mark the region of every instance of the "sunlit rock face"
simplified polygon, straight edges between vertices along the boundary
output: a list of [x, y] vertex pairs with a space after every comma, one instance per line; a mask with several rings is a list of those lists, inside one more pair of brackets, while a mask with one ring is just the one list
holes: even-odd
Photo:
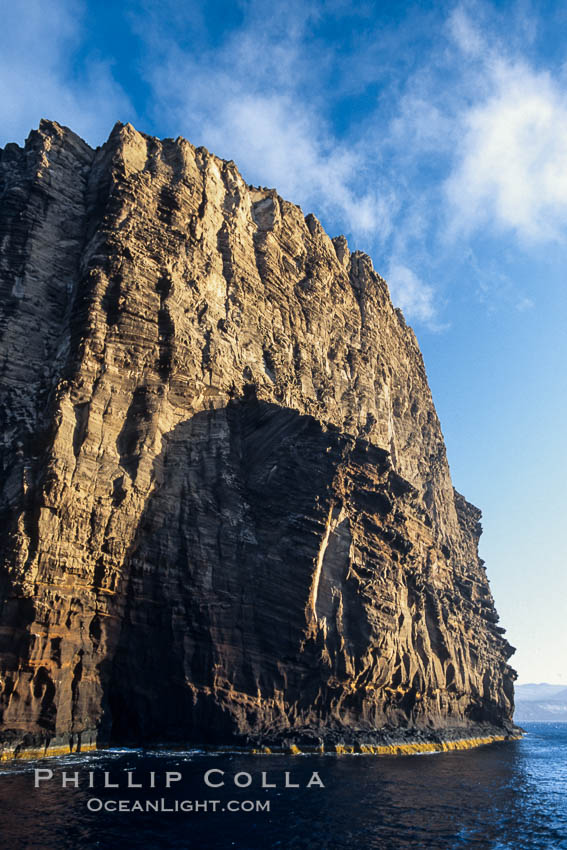
[[511, 729], [514, 674], [477, 547], [480, 513], [453, 490], [442, 437], [417, 342], [366, 254], [349, 252], [345, 238], [329, 239], [316, 219], [270, 190], [247, 186], [236, 167], [181, 139], [160, 141], [118, 124], [105, 145], [94, 151], [70, 131], [44, 121], [22, 148], [8, 144], [0, 158], [1, 573], [0, 649], [2, 740], [6, 755], [18, 748], [160, 743], [373, 741], [390, 734], [470, 735], [480, 726]]

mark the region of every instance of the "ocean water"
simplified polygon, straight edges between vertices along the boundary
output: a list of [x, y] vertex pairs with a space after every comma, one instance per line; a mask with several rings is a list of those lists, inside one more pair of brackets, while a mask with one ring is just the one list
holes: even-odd
[[[153, 850], [157, 848], [197, 848], [201, 850], [269, 850], [342, 850], [348, 848], [383, 850], [477, 848], [489, 850], [567, 849], [567, 724], [528, 724], [526, 737], [519, 742], [499, 743], [469, 751], [399, 757], [340, 755], [255, 756], [233, 753], [112, 751], [8, 765], [0, 769], [0, 848], [48, 850], [99, 848]], [[105, 773], [118, 788], [104, 787]], [[36, 787], [35, 769], [54, 772], [41, 774]], [[128, 779], [144, 788], [127, 788]], [[206, 786], [205, 776], [210, 770], [209, 781], [219, 787]]]

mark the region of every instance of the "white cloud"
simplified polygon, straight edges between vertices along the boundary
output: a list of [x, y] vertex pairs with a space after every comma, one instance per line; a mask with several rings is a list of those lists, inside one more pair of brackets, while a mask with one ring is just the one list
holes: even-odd
[[435, 319], [436, 313], [434, 302], [434, 288], [425, 283], [409, 268], [403, 264], [394, 262], [390, 265], [387, 278], [391, 296], [394, 305], [401, 308], [408, 321], [418, 321], [427, 325], [432, 329], [438, 329]]
[[[484, 94], [461, 112], [457, 119], [461, 134], [454, 168], [444, 187], [450, 206], [451, 230], [453, 235], [466, 234], [480, 229], [515, 232], [520, 239], [534, 242], [559, 239], [567, 221], [567, 98], [559, 83], [550, 73], [537, 71], [524, 61], [518, 61], [499, 55], [487, 48], [483, 54]], [[467, 47], [472, 39], [478, 50], [478, 35], [466, 38], [460, 33], [459, 44]]]
[[369, 191], [357, 192], [356, 179], [362, 164], [355, 152], [335, 142], [323, 129], [323, 118], [310, 109], [299, 108], [297, 103], [289, 94], [252, 95], [243, 92], [216, 106], [214, 116], [206, 115], [200, 131], [214, 151], [234, 158], [246, 177], [275, 185], [279, 193], [295, 202], [317, 206], [320, 214], [339, 214], [353, 232], [366, 235], [379, 228], [383, 231], [390, 228], [387, 202]]
[[197, 55], [157, 42], [153, 45], [158, 52], [166, 47], [162, 62], [154, 65], [149, 75], [155, 94], [158, 116], [197, 144], [203, 144], [224, 158], [234, 159], [246, 179], [253, 183], [275, 186], [280, 194], [323, 218], [328, 217], [346, 230], [371, 242], [381, 242], [390, 234], [394, 197], [374, 173], [370, 182], [365, 171], [368, 151], [337, 139], [329, 125], [316, 73], [326, 66], [329, 58], [317, 53], [317, 46], [309, 39], [309, 21], [317, 14], [318, 4], [311, 4], [311, 13], [281, 15], [268, 22], [253, 3], [244, 24], [219, 47]]
[[54, 0], [47, 5], [39, 0], [23, 0], [17, 3], [4, 4], [0, 34], [0, 109], [1, 143], [12, 141], [22, 142], [32, 128], [38, 126], [40, 118], [45, 117], [69, 126], [93, 145], [105, 140], [116, 120], [132, 118], [132, 110], [127, 97], [113, 79], [109, 63], [97, 59], [85, 60], [78, 71], [74, 69], [74, 61], [88, 34], [82, 26], [83, 4], [80, 0]]

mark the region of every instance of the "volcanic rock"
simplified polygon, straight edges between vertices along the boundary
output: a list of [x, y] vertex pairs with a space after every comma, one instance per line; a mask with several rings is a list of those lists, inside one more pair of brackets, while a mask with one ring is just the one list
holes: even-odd
[[0, 420], [1, 424], [0, 539], [0, 741], [5, 754], [121, 744], [332, 743], [479, 735], [479, 729], [512, 731], [514, 671], [506, 663], [513, 650], [502, 635], [482, 560], [477, 555], [481, 513], [452, 488], [443, 440], [416, 337], [391, 302], [386, 283], [363, 252], [350, 253], [344, 236], [331, 240], [317, 220], [270, 189], [248, 186], [235, 166], [180, 138], [159, 140], [117, 123], [105, 145], [95, 150], [55, 122], [43, 121], [21, 148], [11, 143], [0, 153]]

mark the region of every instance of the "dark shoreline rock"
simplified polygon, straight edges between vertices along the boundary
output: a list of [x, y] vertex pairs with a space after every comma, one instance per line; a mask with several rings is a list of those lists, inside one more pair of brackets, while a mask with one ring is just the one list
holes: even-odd
[[[329, 735], [327, 731], [318, 736], [312, 730], [282, 738], [261, 740], [248, 737], [244, 740], [236, 739], [232, 743], [223, 745], [204, 745], [198, 741], [174, 745], [169, 742], [159, 741], [147, 743], [144, 749], [168, 752], [185, 752], [193, 750], [217, 754], [227, 754], [238, 753], [254, 755], [284, 754], [289, 755], [314, 754], [348, 755], [412, 755], [430, 752], [443, 752], [455, 750], [472, 749], [489, 744], [521, 740], [525, 732], [521, 727], [515, 726], [503, 729], [485, 724], [464, 729], [448, 729], [443, 731], [377, 730], [371, 733], [359, 733], [348, 729], [346, 734]], [[20, 742], [14, 749], [5, 748], [0, 757], [0, 761], [25, 760], [36, 760], [42, 758], [66, 758], [92, 752], [102, 752], [109, 748], [88, 744], [84, 745], [77, 740], [69, 743], [61, 742], [37, 747]]]

